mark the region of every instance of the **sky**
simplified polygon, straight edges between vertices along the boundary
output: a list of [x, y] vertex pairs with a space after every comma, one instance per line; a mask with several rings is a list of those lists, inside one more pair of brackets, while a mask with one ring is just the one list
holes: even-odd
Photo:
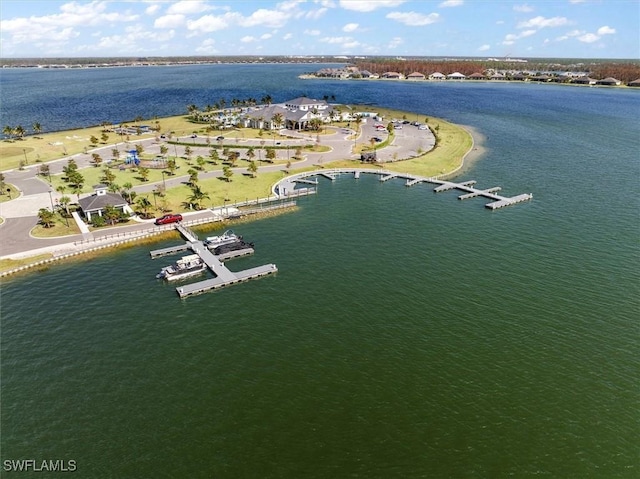
[[277, 1], [261, 0], [106, 1], [1, 0], [0, 5], [0, 54], [1, 58], [66, 57], [132, 57], [226, 55], [357, 56], [444, 56], [481, 57], [608, 58], [640, 59], [640, 0], [534, 0], [522, 1], [500, 0], [292, 0]]

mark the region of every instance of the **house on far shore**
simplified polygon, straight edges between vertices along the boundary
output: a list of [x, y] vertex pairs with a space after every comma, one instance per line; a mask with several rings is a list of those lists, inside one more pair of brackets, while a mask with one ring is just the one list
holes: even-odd
[[445, 80], [446, 78], [447, 77], [443, 74], [439, 72], [435, 72], [431, 74], [428, 76], [429, 80]]
[[640, 79], [638, 79], [633, 81], [632, 81], [628, 83], [628, 86], [631, 87], [640, 87]]
[[416, 72], [409, 74], [407, 77], [408, 80], [424, 80], [426, 79], [425, 75], [419, 72]]
[[102, 216], [104, 211], [107, 206], [111, 206], [124, 212], [130, 214], [134, 213], [124, 198], [118, 193], [107, 192], [108, 186], [103, 184], [94, 185], [95, 194], [80, 199], [79, 204], [86, 219], [90, 223], [92, 215]]
[[619, 86], [622, 82], [621, 81], [611, 77], [607, 77], [607, 78], [600, 80], [596, 82], [596, 85]]
[[476, 72], [467, 77], [467, 79], [472, 80], [484, 80], [487, 78], [482, 73]]
[[447, 75], [447, 79], [454, 80], [462, 80], [466, 79], [466, 76], [463, 74], [459, 72], [455, 72]]
[[571, 81], [571, 83], [575, 84], [590, 85], [595, 85], [597, 81], [597, 80], [591, 78], [587, 76], [582, 77], [576, 78]]
[[390, 79], [403, 79], [404, 77], [405, 76], [400, 73], [396, 72], [386, 72], [381, 75], [381, 78]]

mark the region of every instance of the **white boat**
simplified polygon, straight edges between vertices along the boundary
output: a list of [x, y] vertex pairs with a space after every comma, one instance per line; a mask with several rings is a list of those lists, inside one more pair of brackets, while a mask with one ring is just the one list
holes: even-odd
[[231, 230], [226, 230], [222, 235], [216, 236], [210, 236], [205, 239], [204, 244], [210, 249], [214, 249], [220, 246], [236, 242], [242, 239], [242, 237], [237, 235]]
[[168, 281], [174, 281], [190, 277], [201, 273], [206, 270], [206, 265], [202, 259], [196, 254], [185, 256], [172, 265], [163, 268], [155, 277], [159, 279], [164, 279]]

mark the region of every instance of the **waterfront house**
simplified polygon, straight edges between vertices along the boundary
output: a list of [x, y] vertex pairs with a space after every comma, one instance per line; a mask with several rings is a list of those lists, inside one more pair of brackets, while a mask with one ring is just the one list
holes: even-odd
[[628, 86], [633, 87], [640, 87], [640, 79], [638, 79], [633, 81], [632, 81], [628, 83]]
[[108, 189], [107, 185], [100, 184], [94, 186], [95, 192], [91, 195], [80, 199], [79, 204], [86, 219], [90, 223], [92, 215], [102, 216], [104, 211], [107, 206], [111, 206], [124, 212], [124, 213], [133, 214], [133, 210], [129, 206], [126, 200], [118, 193], [112, 193], [107, 191]]
[[484, 80], [487, 78], [482, 73], [476, 72], [467, 77], [467, 79], [472, 80]]
[[596, 84], [597, 85], [618, 86], [621, 85], [621, 81], [611, 77], [607, 77], [607, 78], [600, 80], [597, 81]]
[[428, 76], [429, 80], [445, 80], [446, 78], [447, 77], [443, 74], [439, 72], [435, 72], [431, 74]]
[[425, 75], [419, 72], [416, 72], [409, 74], [407, 77], [408, 80], [425, 80]]
[[587, 76], [582, 77], [576, 78], [572, 80], [572, 83], [576, 84], [589, 85], [595, 85], [597, 81], [597, 80], [591, 78]]
[[447, 75], [447, 79], [454, 80], [462, 80], [466, 79], [466, 76], [463, 74], [459, 72], [455, 72]]
[[395, 72], [386, 72], [382, 74], [381, 78], [390, 79], [403, 79], [404, 77], [401, 73]]

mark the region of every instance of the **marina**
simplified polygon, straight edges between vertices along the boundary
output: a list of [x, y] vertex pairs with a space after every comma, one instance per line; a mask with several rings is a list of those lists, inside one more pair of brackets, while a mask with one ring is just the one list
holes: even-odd
[[[200, 241], [195, 233], [181, 223], [176, 223], [175, 227], [187, 242], [183, 245], [151, 251], [149, 256], [153, 259], [187, 250], [191, 250], [194, 254], [183, 257], [181, 261], [188, 262], [192, 267], [181, 276], [175, 278], [180, 279], [199, 273], [196, 269], [196, 262], [202, 270], [208, 268], [216, 277], [189, 284], [176, 287], [176, 291], [181, 298], [203, 293], [238, 283], [272, 274], [278, 271], [275, 264], [268, 264], [236, 272], [229, 270], [223, 262], [238, 257], [250, 255], [254, 253], [253, 247], [243, 247], [251, 244], [243, 242], [241, 238], [227, 230], [222, 236], [208, 238], [208, 242], [226, 242], [217, 248], [232, 246], [228, 241], [232, 236], [236, 238], [238, 243], [243, 246], [239, 249], [230, 249], [219, 255], [214, 254], [207, 243]], [[170, 276], [167, 278], [162, 274], [175, 266], [164, 267], [158, 276], [170, 280]]]
[[[485, 204], [486, 208], [494, 210], [531, 200], [534, 195], [527, 193], [509, 197], [496, 194], [496, 192], [501, 191], [502, 187], [494, 187], [486, 189], [475, 188], [476, 180], [471, 180], [460, 182], [449, 181], [431, 177], [423, 177], [415, 175], [399, 173], [387, 170], [379, 170], [367, 168], [346, 168], [344, 169], [318, 170], [296, 174], [285, 178], [275, 185], [273, 189], [274, 194], [284, 198], [291, 194], [295, 194], [295, 184], [300, 183], [310, 183], [317, 184], [317, 177], [321, 176], [333, 181], [341, 174], [352, 174], [355, 179], [359, 179], [361, 174], [374, 174], [379, 175], [379, 182], [385, 182], [397, 178], [405, 180], [405, 186], [410, 187], [420, 183], [426, 183], [435, 184], [434, 192], [439, 193], [454, 190], [466, 192], [457, 197], [461, 200], [482, 197], [493, 200]], [[310, 180], [311, 177], [316, 177], [315, 180]]]

